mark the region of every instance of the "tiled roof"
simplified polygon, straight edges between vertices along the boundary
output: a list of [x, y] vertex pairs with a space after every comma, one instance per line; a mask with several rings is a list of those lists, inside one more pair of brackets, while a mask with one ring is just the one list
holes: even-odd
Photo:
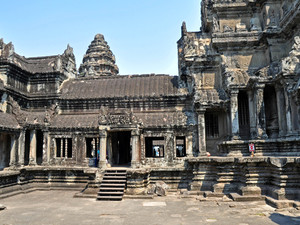
[[61, 99], [84, 99], [107, 98], [120, 98], [133, 97], [138, 98], [151, 97], [170, 96], [174, 96], [183, 95], [178, 87], [178, 76], [158, 75], [135, 75], [129, 76], [102, 77], [95, 79], [75, 79], [68, 81], [63, 85]]
[[17, 121], [13, 115], [11, 114], [0, 112], [0, 129], [15, 129], [19, 128], [18, 122]]
[[98, 114], [87, 114], [85, 115], [57, 115], [53, 120], [51, 123], [51, 127], [54, 128], [97, 128], [98, 126]]
[[56, 71], [55, 64], [59, 57], [59, 55], [43, 57], [26, 58], [18, 55], [18, 54], [15, 53], [14, 56], [14, 62], [23, 69], [31, 73], [47, 73]]

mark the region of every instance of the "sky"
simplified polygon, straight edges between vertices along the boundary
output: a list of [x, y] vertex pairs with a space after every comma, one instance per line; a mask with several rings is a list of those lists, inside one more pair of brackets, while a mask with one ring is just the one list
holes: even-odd
[[77, 68], [81, 65], [83, 56], [97, 32], [103, 34], [116, 58], [116, 62], [122, 75], [133, 74], [147, 74], [151, 73], [177, 75], [178, 71], [177, 48], [176, 42], [180, 39], [182, 22], [186, 21], [188, 31], [199, 31], [201, 26], [200, 15], [200, 0], [77, 0], [0, 0], [1, 4], [0, 23], [0, 38], [3, 38], [5, 43], [13, 42], [17, 54], [27, 57], [33, 57], [62, 54], [69, 43], [74, 50]]

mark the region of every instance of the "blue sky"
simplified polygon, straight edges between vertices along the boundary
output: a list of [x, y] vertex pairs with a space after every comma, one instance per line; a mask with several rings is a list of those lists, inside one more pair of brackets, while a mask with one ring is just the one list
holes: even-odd
[[13, 42], [16, 53], [28, 57], [62, 54], [68, 43], [73, 47], [78, 68], [89, 45], [96, 33], [102, 33], [115, 55], [121, 74], [139, 74], [156, 73], [178, 75], [177, 62], [177, 42], [181, 35], [180, 27], [184, 20], [187, 24], [188, 31], [199, 31], [201, 25], [200, 18], [200, 0], [85, 0], [2, 0], [1, 4], [0, 23], [0, 38], [4, 38], [4, 43]]

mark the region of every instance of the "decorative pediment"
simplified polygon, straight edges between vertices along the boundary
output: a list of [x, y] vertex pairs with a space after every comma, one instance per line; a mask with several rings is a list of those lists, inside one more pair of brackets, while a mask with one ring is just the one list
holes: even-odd
[[139, 124], [140, 122], [137, 118], [132, 112], [127, 110], [115, 111], [110, 111], [106, 108], [102, 107], [100, 111], [100, 116], [99, 114], [98, 121], [99, 125], [130, 125]]

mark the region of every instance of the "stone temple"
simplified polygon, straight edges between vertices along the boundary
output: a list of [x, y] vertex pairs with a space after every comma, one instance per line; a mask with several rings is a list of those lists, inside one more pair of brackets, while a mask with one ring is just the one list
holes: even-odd
[[[85, 188], [96, 195], [100, 187], [99, 198], [119, 198], [111, 192], [118, 189], [113, 185], [118, 184], [126, 195], [144, 195], [153, 192], [155, 184], [164, 182], [170, 189], [206, 197], [227, 195], [234, 200], [261, 199], [276, 207], [299, 207], [300, 194], [300, 0], [202, 0], [201, 5], [202, 28], [197, 32], [189, 32], [185, 23], [181, 26], [182, 35], [178, 42], [178, 76], [160, 75], [120, 75], [115, 57], [103, 35], [97, 34], [88, 49], [78, 70], [76, 68], [73, 50], [69, 45], [62, 55], [28, 58], [16, 54], [12, 43], [7, 44], [0, 40], [0, 170], [0, 196], [33, 188], [74, 188], [80, 190]], [[253, 158], [248, 150], [252, 143], [256, 149]]]

